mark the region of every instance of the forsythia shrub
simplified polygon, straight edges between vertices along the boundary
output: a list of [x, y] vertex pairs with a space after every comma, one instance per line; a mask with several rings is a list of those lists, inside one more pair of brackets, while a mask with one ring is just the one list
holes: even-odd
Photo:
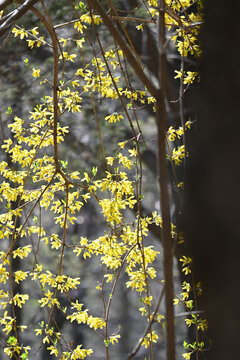
[[[110, 309], [120, 275], [123, 271], [127, 274], [126, 288], [139, 294], [142, 304], [139, 310], [149, 327], [143, 337], [139, 339], [139, 344], [148, 349], [151, 359], [151, 348], [159, 339], [159, 327], [153, 330], [151, 324], [165, 322], [164, 316], [158, 311], [161, 295], [158, 301], [153, 295], [152, 284], [157, 277], [156, 265], [160, 260], [160, 252], [146, 242], [151, 224], [162, 227], [162, 217], [154, 210], [150, 216], [144, 216], [141, 209], [142, 191], [142, 162], [140, 148], [141, 131], [137, 118], [134, 124], [129, 113], [137, 106], [156, 105], [156, 100], [145, 87], [133, 88], [120, 76], [126, 66], [125, 53], [112, 42], [96, 53], [87, 37], [90, 28], [96, 35], [103, 24], [101, 16], [95, 13], [81, 1], [74, 8], [76, 18], [60, 26], [73, 29], [74, 36], [68, 38], [57, 36], [58, 26], [53, 27], [48, 18], [40, 19], [48, 31], [52, 42], [42, 34], [39, 27], [28, 29], [15, 25], [12, 30], [13, 36], [27, 42], [29, 49], [47, 46], [54, 50], [53, 86], [50, 79], [44, 79], [43, 70], [32, 66], [27, 57], [24, 62], [34, 81], [46, 91], [46, 95], [30, 112], [27, 119], [17, 115], [9, 126], [12, 135], [4, 141], [2, 148], [10, 160], [0, 162], [0, 173], [3, 180], [0, 187], [0, 199], [2, 212], [0, 216], [0, 237], [2, 244], [0, 254], [0, 321], [1, 331], [5, 334], [4, 351], [7, 357], [27, 359], [31, 349], [29, 345], [23, 345], [19, 340], [19, 333], [28, 331], [27, 324], [19, 324], [15, 316], [16, 308], [28, 309], [33, 305], [41, 311], [45, 309], [49, 315], [49, 322], [43, 322], [33, 330], [40, 344], [46, 344], [50, 354], [62, 360], [83, 359], [96, 353], [97, 349], [86, 349], [79, 345], [74, 348], [52, 324], [53, 312], [57, 307], [63, 313], [66, 322], [82, 324], [101, 334], [106, 348], [106, 358], [109, 359], [109, 346], [118, 343], [122, 333], [109, 333], [108, 326]], [[102, 142], [102, 148], [106, 163], [106, 171], [103, 177], [98, 176], [97, 166], [82, 173], [77, 170], [70, 171], [67, 161], [61, 159], [58, 150], [72, 126], [61, 126], [61, 118], [65, 113], [78, 114], [84, 109], [86, 96], [91, 98], [94, 110], [97, 97], [121, 103], [121, 112], [106, 113], [105, 121], [109, 125], [129, 120], [134, 137], [116, 144], [115, 153], [107, 155]], [[176, 47], [182, 59], [190, 56], [198, 58], [201, 52], [198, 41], [199, 28], [202, 21], [201, 11], [186, 11], [196, 1], [190, 0], [173, 1], [167, 0], [165, 20], [170, 40]], [[65, 257], [66, 251], [81, 261], [92, 261], [97, 256], [105, 274], [94, 287], [105, 299], [102, 318], [90, 313], [84, 304], [73, 298], [70, 294], [81, 286], [81, 278], [69, 275], [65, 267]], [[80, 237], [77, 243], [72, 241], [66, 229], [76, 223], [78, 215], [91, 198], [97, 202], [108, 230], [95, 239]], [[170, 126], [165, 134], [169, 151], [168, 156], [173, 167], [181, 165], [187, 155], [185, 150], [184, 135], [193, 125], [189, 119], [179, 127]], [[190, 298], [192, 293], [197, 296], [201, 293], [201, 282], [191, 284], [185, 281], [182, 286], [183, 291], [180, 297], [173, 299], [175, 304], [182, 303], [191, 316], [186, 319], [187, 326], [195, 326], [197, 332], [207, 330], [207, 321], [193, 312], [196, 300]], [[142, 22], [136, 26], [137, 31], [143, 31], [148, 21], [152, 20], [150, 26], [155, 27], [159, 14], [157, 0], [148, 0], [143, 7], [146, 11]], [[182, 68], [176, 71], [176, 76], [186, 88], [199, 78], [199, 73]], [[19, 284], [30, 280], [39, 297], [34, 299], [34, 292], [13, 293], [13, 282]], [[183, 354], [184, 359], [190, 359], [192, 354], [204, 350], [204, 342], [196, 340], [194, 344], [183, 343], [188, 352]], [[40, 248], [51, 252], [56, 265], [56, 271], [39, 261]], [[42, 221], [44, 211], [61, 231], [51, 233]], [[180, 259], [186, 276], [192, 276], [192, 259], [185, 256]], [[17, 259], [25, 266], [14, 272], [12, 264]], [[87, 46], [92, 48], [93, 55], [89, 63], [85, 56]], [[125, 212], [129, 209], [135, 210], [134, 220], [129, 221]], [[58, 294], [64, 294], [68, 302], [67, 308], [61, 304]], [[176, 228], [172, 223], [172, 238], [179, 238]], [[59, 64], [66, 70], [66, 75], [60, 78]], [[180, 192], [183, 187], [183, 178], [175, 184]], [[111, 290], [106, 297], [105, 291], [106, 282], [111, 284]], [[74, 74], [68, 72], [71, 62], [77, 69]], [[38, 239], [37, 246], [30, 241], [33, 234]], [[164, 289], [164, 281], [160, 281], [160, 288]], [[49, 93], [49, 83], [54, 90]], [[177, 147], [171, 145], [178, 141]]]

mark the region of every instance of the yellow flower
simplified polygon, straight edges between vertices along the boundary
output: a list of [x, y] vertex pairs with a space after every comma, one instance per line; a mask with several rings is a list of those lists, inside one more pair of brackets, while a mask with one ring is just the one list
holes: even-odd
[[112, 166], [113, 165], [114, 157], [106, 157], [106, 158], [108, 165]]
[[20, 38], [21, 40], [25, 38], [23, 37], [28, 37], [28, 33], [23, 29], [17, 29], [15, 26], [12, 30], [12, 34], [13, 32], [15, 37], [20, 36]]
[[27, 40], [28, 44], [28, 45], [32, 50], [36, 42], [35, 40]]
[[182, 356], [184, 359], [189, 360], [190, 360], [191, 356], [191, 353], [183, 353]]
[[126, 145], [127, 141], [123, 141], [125, 142], [119, 142], [118, 144], [120, 147], [124, 149], [125, 145]]
[[109, 337], [109, 339], [110, 343], [114, 345], [114, 342], [117, 342], [118, 344], [118, 339], [121, 337], [118, 333], [118, 335], [113, 335]]
[[141, 24], [135, 27], [137, 28], [135, 29], [143, 31], [143, 24]]
[[106, 117], [105, 116], [105, 120], [106, 120], [110, 123], [116, 123], [117, 121], [120, 122], [120, 120], [124, 118], [122, 115], [115, 113], [114, 113], [110, 115]]
[[54, 354], [57, 358], [58, 352], [58, 351], [56, 347], [57, 346], [53, 346], [53, 345], [46, 348], [50, 351], [50, 355]]
[[24, 272], [20, 270], [18, 272], [17, 270], [14, 274], [15, 278], [15, 280], [18, 284], [20, 280], [21, 281], [22, 281], [26, 279], [28, 275], [28, 273], [26, 272]]
[[60, 38], [59, 40], [60, 44], [62, 41], [63, 45], [61, 46], [65, 47], [66, 45], [68, 40], [69, 40], [71, 39]]
[[177, 74], [174, 78], [174, 79], [181, 78], [183, 74], [181, 70], [180, 71], [176, 70], [175, 71], [176, 75]]
[[137, 156], [137, 153], [135, 149], [133, 148], [134, 149], [129, 149], [128, 151], [130, 154], [130, 156]]
[[59, 60], [60, 59], [66, 58], [64, 59], [69, 60], [73, 62], [74, 62], [74, 58], [78, 57], [77, 56], [76, 54], [70, 54], [69, 56], [68, 52], [64, 51], [63, 50], [62, 55], [59, 56]]
[[36, 27], [31, 30], [31, 31], [34, 36], [36, 36], [40, 33], [37, 31], [38, 27]]
[[40, 76], [40, 69], [37, 69], [33, 68], [32, 72], [32, 76], [35, 78], [39, 78]]

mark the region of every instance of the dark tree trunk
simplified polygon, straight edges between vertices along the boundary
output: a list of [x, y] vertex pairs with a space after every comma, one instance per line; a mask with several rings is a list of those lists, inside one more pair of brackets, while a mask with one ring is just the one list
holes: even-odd
[[189, 246], [193, 254], [198, 279], [202, 279], [204, 292], [202, 306], [206, 311], [209, 322], [209, 337], [213, 340], [212, 349], [206, 357], [212, 360], [239, 359], [240, 291], [239, 283], [240, 273], [240, 263], [239, 259], [240, 249], [239, 221], [240, 211], [240, 169], [239, 165], [240, 145], [239, 93], [240, 81], [240, 72], [239, 68], [240, 50], [239, 40], [240, 32], [240, 1], [212, 0], [205, 3], [205, 23], [202, 35], [202, 43], [203, 53], [200, 91], [196, 94], [197, 116], [196, 146], [187, 171], [185, 226]]

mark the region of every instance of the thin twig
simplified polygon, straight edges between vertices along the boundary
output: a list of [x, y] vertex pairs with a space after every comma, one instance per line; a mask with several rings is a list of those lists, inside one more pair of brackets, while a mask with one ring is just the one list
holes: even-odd
[[106, 26], [114, 38], [118, 43], [125, 54], [127, 58], [128, 61], [133, 68], [139, 78], [146, 87], [150, 93], [153, 97], [157, 98], [159, 94], [159, 90], [155, 87], [143, 70], [139, 65], [136, 59], [129, 48], [125, 41], [109, 17], [101, 6], [97, 0], [87, 0], [91, 3], [98, 13], [102, 18]]
[[164, 285], [160, 293], [155, 309], [148, 324], [145, 329], [140, 339], [134, 348], [129, 355], [127, 359], [128, 360], [132, 359], [137, 353], [139, 350], [142, 344], [152, 325], [155, 320], [155, 317], [157, 313], [165, 291], [165, 285]]
[[[117, 19], [117, 18], [123, 21], [134, 21], [142, 23], [153, 23], [154, 21], [150, 19], [139, 18], [135, 17], [127, 17], [119, 16], [117, 17], [112, 15], [112, 16], [109, 17], [113, 19]], [[54, 26], [54, 29], [58, 29], [63, 27], [68, 26], [77, 22], [79, 22], [79, 19], [74, 19], [76, 20], [71, 20], [67, 22], [60, 24]]]

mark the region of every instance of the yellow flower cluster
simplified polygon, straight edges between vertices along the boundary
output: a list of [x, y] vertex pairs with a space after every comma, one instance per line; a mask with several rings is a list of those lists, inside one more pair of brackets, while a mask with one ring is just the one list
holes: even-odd
[[[151, 246], [143, 246], [143, 237], [148, 236], [148, 227], [151, 222], [161, 227], [161, 217], [155, 213], [150, 217], [141, 219], [137, 217], [131, 226], [125, 223], [124, 212], [127, 208], [133, 208], [137, 202], [135, 195], [135, 180], [130, 180], [126, 171], [131, 170], [135, 164], [130, 158], [138, 159], [136, 148], [130, 148], [126, 154], [123, 146], [116, 156], [106, 158], [110, 166], [115, 162], [119, 164], [117, 170], [107, 172], [105, 177], [100, 180], [93, 180], [86, 171], [82, 176], [77, 171], [67, 174], [69, 181], [81, 180], [86, 184], [74, 190], [74, 183], [70, 184], [65, 199], [58, 195], [67, 190], [62, 174], [56, 174], [53, 157], [38, 150], [48, 148], [53, 150], [53, 131], [52, 127], [53, 113], [53, 98], [46, 96], [43, 103], [36, 107], [30, 114], [30, 122], [25, 122], [21, 117], [16, 117], [10, 127], [16, 141], [6, 140], [2, 146], [21, 170], [15, 171], [8, 167], [6, 161], [0, 164], [1, 175], [5, 178], [0, 187], [1, 201], [9, 203], [21, 198], [21, 204], [34, 204], [39, 203], [42, 208], [48, 210], [55, 215], [54, 222], [62, 227], [67, 228], [67, 221], [74, 223], [85, 202], [93, 195], [97, 200], [107, 223], [112, 230], [117, 225], [120, 229], [91, 241], [85, 238], [81, 238], [79, 244], [73, 248], [73, 253], [86, 259], [94, 256], [99, 256], [103, 266], [113, 272], [106, 274], [106, 280], [110, 283], [114, 281], [116, 274], [125, 262], [128, 279], [126, 286], [139, 292], [146, 292], [150, 281], [156, 277], [156, 271], [152, 265], [159, 253]], [[41, 243], [51, 247], [55, 252], [63, 249], [63, 241], [57, 233], [48, 234], [42, 225], [38, 226], [38, 218], [34, 219], [35, 225], [25, 224], [14, 230], [14, 223], [13, 218], [22, 216], [22, 208], [13, 209], [9, 206], [8, 211], [0, 215], [0, 237], [10, 239], [14, 231], [17, 237], [22, 238], [25, 243], [10, 251], [13, 259], [18, 257], [22, 260], [32, 255], [32, 246], [26, 242], [29, 237], [35, 234], [41, 238]], [[15, 283], [23, 282], [30, 278], [39, 284], [42, 291], [42, 296], [38, 301], [40, 308], [62, 308], [56, 296], [56, 292], [66, 293], [78, 287], [81, 280], [61, 273], [56, 275], [49, 270], [43, 271], [42, 265], [36, 264], [34, 271], [25, 271], [19, 270], [14, 273]], [[67, 320], [85, 324], [95, 330], [105, 328], [105, 321], [101, 318], [90, 315], [76, 303], [71, 304], [75, 310], [72, 314], [67, 316]], [[8, 292], [0, 291], [1, 306], [6, 309], [10, 304], [21, 308], [26, 305], [30, 294], [15, 294], [12, 298]], [[74, 100], [79, 101], [75, 92], [68, 90], [59, 90], [59, 108], [63, 111], [73, 111]], [[9, 270], [8, 251], [2, 251], [0, 255], [0, 283], [6, 283], [9, 278]], [[45, 329], [36, 329], [36, 335], [46, 334], [42, 342], [50, 343], [52, 337], [58, 342], [62, 334], [54, 333], [46, 325]], [[82, 358], [91, 354], [92, 350], [83, 349], [78, 347], [70, 352], [63, 352], [63, 359], [74, 359], [81, 354]], [[9, 333], [14, 325], [14, 319], [6, 313], [0, 320], [4, 332]], [[57, 139], [60, 144], [69, 128], [58, 126], [57, 133]], [[49, 344], [48, 351], [58, 357], [59, 351], [56, 345]], [[119, 335], [110, 335], [108, 341], [112, 344], [118, 342]], [[147, 298], [145, 306], [150, 306], [151, 297]], [[6, 348], [6, 352], [10, 354], [14, 346]], [[14, 351], [23, 350], [16, 344]], [[10, 182], [15, 183], [16, 187], [12, 188]], [[70, 96], [73, 101], [68, 103]], [[63, 170], [67, 171], [66, 163]], [[34, 138], [28, 135], [34, 133]]]
[[182, 162], [182, 161], [185, 157], [185, 145], [183, 145], [179, 146], [176, 150], [176, 148], [174, 148], [172, 154], [172, 158], [174, 161], [176, 165], [180, 165]]
[[184, 130], [186, 131], [187, 130], [191, 128], [192, 123], [190, 120], [186, 122], [184, 126], [184, 129], [183, 128], [182, 126], [177, 129], [174, 129], [173, 126], [170, 126], [168, 129], [168, 140], [171, 142], [175, 141], [176, 138], [181, 139], [184, 133]]

